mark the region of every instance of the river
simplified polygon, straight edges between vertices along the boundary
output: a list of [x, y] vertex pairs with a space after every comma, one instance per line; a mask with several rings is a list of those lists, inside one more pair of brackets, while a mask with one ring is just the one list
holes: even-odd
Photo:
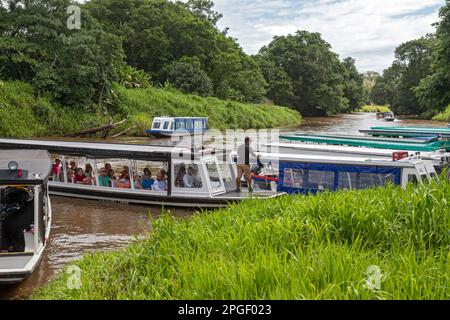
[[[27, 298], [37, 288], [43, 285], [65, 265], [70, 262], [80, 258], [83, 254], [102, 251], [115, 250], [125, 247], [134, 239], [145, 236], [150, 228], [150, 216], [157, 218], [161, 213], [160, 208], [106, 203], [57, 197], [52, 197], [53, 217], [53, 223], [51, 235], [43, 260], [33, 275], [21, 284], [13, 286], [0, 286], [0, 299], [20, 299]], [[291, 132], [358, 134], [360, 129], [376, 126], [414, 126], [445, 127], [444, 123], [426, 121], [415, 119], [404, 119], [391, 123], [377, 120], [374, 114], [351, 114], [322, 118], [305, 118], [301, 128], [282, 130]], [[163, 144], [166, 140], [152, 140], [148, 138], [131, 138], [125, 137], [113, 141], [118, 143], [153, 144]], [[185, 217], [191, 215], [193, 211], [177, 210], [172, 213], [178, 217]]]

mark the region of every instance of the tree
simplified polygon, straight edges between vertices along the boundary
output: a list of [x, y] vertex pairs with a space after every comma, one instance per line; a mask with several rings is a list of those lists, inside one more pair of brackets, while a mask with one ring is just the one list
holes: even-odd
[[7, 25], [0, 35], [0, 59], [1, 65], [0, 74], [1, 78], [20, 80], [32, 83], [39, 93], [43, 95], [48, 95], [57, 102], [64, 105], [87, 108], [96, 103], [100, 106], [103, 99], [108, 95], [111, 84], [116, 75], [114, 65], [122, 62], [123, 58], [120, 42], [118, 38], [112, 34], [104, 32], [99, 24], [86, 12], [82, 11], [83, 27], [79, 30], [69, 30], [66, 23], [68, 17], [66, 9], [72, 3], [68, 0], [45, 0], [35, 1], [9, 0], [6, 9], [1, 11], [3, 21], [7, 21]]
[[167, 67], [167, 78], [170, 83], [171, 84], [184, 93], [194, 93], [203, 96], [209, 96], [213, 94], [213, 87], [211, 79], [208, 76], [201, 68], [200, 62], [198, 60], [186, 59], [182, 59], [174, 62]]
[[188, 0], [186, 4], [186, 7], [197, 16], [203, 19], [205, 19], [214, 25], [217, 25], [217, 23], [223, 16], [222, 14], [218, 12], [213, 9], [215, 5], [213, 1], [207, 0]]
[[373, 90], [378, 78], [381, 76], [378, 72], [371, 71], [367, 71], [363, 76], [363, 80], [364, 98], [364, 102], [367, 104], [372, 104], [373, 102], [371, 99], [373, 92]]
[[287, 106], [291, 105], [294, 97], [292, 81], [282, 67], [278, 66], [272, 61], [266, 57], [260, 56], [254, 56], [257, 62], [268, 85], [266, 97], [272, 101], [277, 102], [277, 104]]
[[[216, 27], [217, 20], [222, 16], [213, 10], [214, 5], [212, 1], [204, 0], [191, 0], [186, 3], [160, 0], [92, 0], [85, 4], [91, 14], [103, 24], [108, 31], [121, 37], [126, 55], [126, 62], [137, 69], [141, 69], [149, 73], [154, 81], [162, 85], [168, 80], [167, 69], [174, 63], [177, 68], [182, 67], [175, 62], [187, 58], [191, 61], [198, 61], [200, 65], [195, 64], [192, 68], [196, 69], [200, 68], [212, 81], [215, 96], [226, 99], [233, 99], [245, 101], [260, 101], [265, 93], [265, 81], [258, 66], [250, 56], [246, 55], [235, 39], [228, 37]], [[188, 72], [189, 67], [183, 63], [183, 69]]]
[[344, 96], [349, 102], [349, 111], [354, 111], [358, 109], [363, 105], [364, 101], [364, 96], [363, 77], [358, 71], [356, 66], [356, 62], [353, 58], [349, 57], [343, 60], [343, 65], [345, 69], [344, 74]]
[[[305, 115], [321, 115], [334, 114], [348, 109], [349, 103], [348, 99], [344, 97], [344, 66], [339, 60], [337, 55], [331, 51], [331, 47], [327, 42], [322, 39], [320, 34], [303, 31], [297, 31], [295, 35], [291, 35], [280, 37], [275, 37], [273, 41], [267, 46], [261, 49], [260, 54], [263, 58], [273, 62], [275, 66], [280, 67], [287, 75], [291, 81], [293, 90], [293, 96], [289, 105], [294, 107], [300, 111]], [[281, 101], [275, 101], [276, 104]]]
[[442, 111], [450, 104], [450, 18], [450, 4], [448, 0], [446, 5], [442, 7], [439, 14], [441, 21], [436, 24], [436, 41], [433, 47], [431, 69], [431, 74], [422, 80], [415, 91], [415, 93], [423, 110], [434, 110], [435, 113]]

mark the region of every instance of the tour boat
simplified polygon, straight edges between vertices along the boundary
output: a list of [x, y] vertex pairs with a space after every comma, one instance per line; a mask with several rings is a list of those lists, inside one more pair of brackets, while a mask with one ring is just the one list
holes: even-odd
[[280, 153], [288, 154], [315, 155], [343, 156], [346, 157], [365, 157], [369, 159], [379, 159], [388, 160], [393, 159], [394, 155], [400, 152], [408, 154], [408, 158], [415, 159], [419, 159], [431, 161], [438, 172], [450, 164], [450, 153], [440, 150], [432, 152], [419, 152], [406, 150], [381, 149], [362, 147], [358, 147], [334, 145], [289, 142], [291, 143], [273, 143], [265, 145], [272, 150], [276, 150]]
[[[197, 152], [181, 147], [173, 147], [142, 145], [50, 141], [0, 139], [0, 148], [44, 149], [50, 152], [54, 160], [59, 159], [60, 166], [49, 182], [49, 188], [50, 194], [55, 195], [97, 200], [174, 207], [212, 208], [227, 206], [230, 202], [237, 202], [252, 198], [267, 199], [277, 197], [285, 193], [268, 190], [256, 190], [250, 194], [246, 192], [236, 193], [236, 165], [232, 163], [220, 163], [216, 154], [211, 150], [204, 150]], [[92, 168], [91, 177], [77, 183], [73, 183], [70, 166], [70, 162], [74, 162], [77, 169], [88, 165]], [[129, 178], [120, 183], [119, 177], [110, 179], [110, 183], [106, 186], [101, 182], [107, 178], [101, 177], [101, 169], [106, 168], [107, 164], [111, 165], [113, 171], [117, 173], [125, 170]], [[164, 179], [157, 185], [167, 185], [164, 189], [148, 188], [148, 182], [153, 179], [153, 187], [156, 182], [156, 175], [163, 170]], [[152, 174], [152, 179], [148, 179], [145, 187], [143, 181], [143, 173], [147, 168]], [[188, 171], [192, 171], [185, 184], [184, 179]]]
[[204, 133], [208, 128], [208, 118], [198, 117], [158, 117], [154, 118], [151, 129], [146, 131], [150, 136], [160, 138], [165, 138], [175, 136], [183, 136], [195, 134]]
[[0, 273], [0, 284], [19, 283], [32, 274], [40, 262], [47, 244], [50, 234], [52, 211], [47, 186], [51, 168], [51, 160], [49, 154], [43, 150], [1, 150], [0, 155]]
[[372, 136], [377, 137], [383, 137], [406, 138], [430, 138], [450, 139], [450, 128], [440, 128], [418, 127], [373, 127], [368, 130], [360, 130], [361, 133]]
[[395, 118], [395, 114], [392, 112], [377, 112], [377, 119], [380, 120], [380, 119], [383, 120], [390, 122], [392, 122], [396, 120]]
[[283, 140], [307, 143], [321, 144], [346, 146], [361, 147], [397, 150], [402, 151], [404, 150], [418, 152], [433, 152], [441, 150], [450, 151], [450, 140], [442, 139], [436, 139], [436, 137], [430, 137], [430, 139], [420, 140], [422, 139], [395, 139], [361, 136], [331, 135], [299, 134], [295, 134], [293, 135], [284, 135], [279, 138]]
[[335, 191], [345, 189], [364, 189], [385, 186], [390, 183], [404, 187], [409, 183], [421, 183], [438, 176], [431, 161], [406, 158], [407, 154], [399, 152], [391, 159], [376, 159], [365, 157], [356, 157], [308, 155], [273, 153], [261, 153], [262, 161], [277, 166], [277, 177], [272, 176], [273, 169], [271, 168], [260, 174], [255, 182], [261, 181], [265, 175], [276, 182], [278, 192], [285, 192], [289, 194], [314, 194], [325, 191]]

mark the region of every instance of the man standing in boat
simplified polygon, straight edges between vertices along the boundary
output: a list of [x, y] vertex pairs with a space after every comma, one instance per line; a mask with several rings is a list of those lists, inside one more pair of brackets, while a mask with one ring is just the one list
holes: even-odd
[[249, 193], [253, 192], [252, 183], [251, 169], [250, 162], [250, 156], [257, 158], [258, 157], [251, 147], [251, 141], [250, 137], [245, 137], [245, 144], [241, 145], [238, 149], [237, 170], [237, 177], [236, 182], [237, 188], [236, 192], [241, 192], [241, 179], [243, 175], [246, 181], [247, 181]]

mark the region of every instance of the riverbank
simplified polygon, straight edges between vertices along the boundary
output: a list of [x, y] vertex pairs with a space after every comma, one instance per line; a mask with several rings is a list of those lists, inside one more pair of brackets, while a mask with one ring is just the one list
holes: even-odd
[[186, 95], [174, 90], [157, 89], [152, 87], [145, 89], [126, 89], [118, 85], [114, 87], [113, 100], [108, 108], [109, 115], [99, 115], [95, 113], [54, 105], [44, 98], [37, 98], [31, 85], [16, 81], [12, 82], [0, 81], [0, 136], [22, 138], [50, 136], [62, 136], [88, 128], [108, 123], [110, 118], [117, 120], [128, 119], [124, 126], [116, 129], [121, 132], [124, 128], [135, 127], [128, 134], [132, 136], [142, 136], [145, 129], [150, 128], [154, 116], [206, 116], [210, 119], [209, 123], [211, 128], [222, 129], [253, 129], [300, 126], [302, 118], [298, 112], [288, 108], [276, 106], [259, 104], [248, 104], [222, 100], [215, 98], [204, 98], [193, 95]]
[[450, 104], [445, 110], [434, 117], [433, 118], [432, 120], [435, 121], [445, 122], [449, 123], [450, 121]]
[[35, 294], [35, 299], [275, 299], [449, 299], [450, 268], [448, 250], [450, 243], [450, 207], [450, 183], [442, 180], [418, 188], [411, 186], [406, 190], [392, 186], [382, 189], [328, 193], [313, 197], [287, 197], [264, 202], [250, 201], [211, 213], [199, 214], [189, 219], [178, 220], [168, 215], [161, 219], [152, 221], [153, 232], [143, 241], [138, 242], [124, 250], [113, 253], [88, 255], [75, 264], [81, 268], [81, 289], [72, 291], [66, 286], [69, 275], [64, 272]]

